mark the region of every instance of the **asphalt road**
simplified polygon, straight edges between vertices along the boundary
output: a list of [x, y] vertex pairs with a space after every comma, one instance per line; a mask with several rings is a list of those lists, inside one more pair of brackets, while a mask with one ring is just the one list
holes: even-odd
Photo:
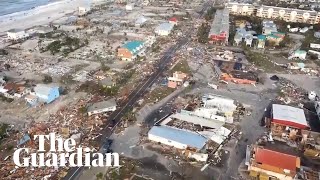
[[[175, 52], [190, 41], [191, 34], [194, 33], [193, 29], [190, 29], [185, 36], [180, 38], [175, 45], [171, 46], [164, 54], [156, 66], [156, 71], [152, 75], [148, 77], [138, 85], [136, 89], [132, 91], [128, 98], [127, 102], [123, 103], [120, 108], [111, 114], [108, 119], [113, 120], [117, 123], [111, 130], [108, 126], [103, 129], [102, 133], [101, 144], [103, 143], [106, 138], [111, 136], [116, 126], [120, 123], [123, 116], [130, 110], [131, 110], [134, 105], [146, 92], [147, 88], [151, 87], [157, 79], [168, 67]], [[84, 167], [76, 167], [70, 169], [67, 175], [62, 179], [67, 180], [71, 180], [76, 179], [79, 175], [84, 169]], [[210, 5], [211, 1], [207, 1], [203, 6], [202, 10], [200, 11], [198, 19], [202, 18], [204, 14]]]

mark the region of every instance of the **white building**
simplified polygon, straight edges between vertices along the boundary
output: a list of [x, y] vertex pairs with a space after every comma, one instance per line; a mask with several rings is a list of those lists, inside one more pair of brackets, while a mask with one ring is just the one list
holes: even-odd
[[230, 113], [234, 111], [235, 111], [237, 106], [235, 105], [235, 101], [231, 99], [226, 98], [218, 95], [208, 94], [202, 97], [203, 106], [207, 108], [215, 107], [219, 109], [221, 111], [226, 113]]
[[204, 137], [194, 132], [193, 132], [186, 130], [179, 129], [167, 126], [153, 126], [149, 132], [148, 133], [148, 138], [149, 140], [164, 144], [170, 146], [172, 146], [179, 149], [184, 149], [191, 148], [196, 149], [196, 151], [203, 149], [208, 139]]
[[262, 25], [263, 26], [262, 30], [262, 34], [264, 35], [268, 35], [275, 32], [278, 32], [276, 24], [272, 21], [268, 20], [263, 20]]
[[228, 3], [226, 7], [229, 9], [230, 13], [230, 14], [241, 15], [246, 15], [250, 16], [255, 14], [256, 7], [254, 5], [250, 4], [242, 4], [235, 2], [231, 2], [233, 3]]
[[132, 11], [134, 7], [135, 4], [133, 3], [131, 4], [127, 4], [125, 8], [126, 8], [127, 11]]
[[164, 23], [160, 24], [160, 25], [156, 27], [155, 32], [157, 35], [164, 36], [168, 36], [171, 32], [174, 26], [174, 24], [170, 23]]
[[307, 52], [303, 50], [297, 50], [292, 54], [290, 55], [288, 59], [291, 60], [292, 59], [296, 59], [305, 60], [307, 55]]
[[252, 47], [253, 37], [253, 35], [249, 34], [248, 33], [245, 37], [245, 42], [247, 47], [248, 46]]
[[90, 11], [90, 7], [78, 7], [78, 15], [81, 16], [85, 15]]
[[29, 37], [29, 34], [24, 31], [26, 30], [20, 29], [12, 29], [8, 31], [7, 34], [7, 38], [11, 40], [17, 40]]
[[140, 18], [139, 16], [135, 22], [135, 26], [141, 26], [145, 24], [148, 20], [146, 17], [142, 16], [140, 16]]
[[114, 98], [106, 101], [102, 101], [97, 103], [95, 103], [88, 107], [87, 112], [89, 117], [90, 116], [96, 114], [98, 114], [106, 112], [115, 111], [116, 109], [117, 104], [116, 103], [115, 99]]

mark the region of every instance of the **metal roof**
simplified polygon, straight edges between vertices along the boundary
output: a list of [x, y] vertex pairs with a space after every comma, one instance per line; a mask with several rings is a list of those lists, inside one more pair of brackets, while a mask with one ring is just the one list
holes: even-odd
[[289, 126], [291, 126], [299, 128], [304, 128], [309, 127], [309, 126], [306, 120], [305, 114], [303, 110], [303, 109], [298, 108], [290, 106], [277, 104], [273, 104], [272, 107], [272, 109], [273, 121], [277, 123]]
[[207, 140], [206, 138], [196, 133], [190, 131], [174, 128], [166, 126], [153, 126], [149, 132], [149, 134], [167, 139], [173, 141], [183, 144], [185, 144], [191, 147], [199, 149], [202, 149], [205, 144], [206, 144]]
[[257, 147], [255, 151], [255, 160], [258, 164], [259, 163], [283, 169], [289, 170], [293, 172], [296, 172], [296, 168], [299, 168], [300, 166], [300, 158], [292, 155], [286, 154], [279, 152], [267, 149], [265, 149], [261, 147]]
[[211, 28], [209, 34], [209, 38], [212, 35], [218, 35], [223, 32], [225, 32], [227, 35], [228, 38], [229, 30], [229, 10], [225, 8], [226, 9], [218, 9], [215, 14], [214, 19], [212, 23]]
[[191, 123], [195, 124], [199, 124], [199, 125], [208, 127], [217, 129], [223, 126], [225, 122], [219, 119], [212, 119], [201, 117], [194, 115], [187, 114], [186, 112], [183, 112], [179, 113], [173, 114], [169, 117], [177, 119]]
[[127, 42], [124, 46], [123, 44], [122, 48], [125, 48], [129, 50], [130, 52], [135, 53], [137, 48], [141, 46], [142, 44], [143, 46], [143, 42], [141, 41], [129, 41], [131, 42]]
[[34, 92], [37, 94], [45, 95], [49, 95], [50, 91], [54, 88], [59, 88], [57, 87], [52, 85], [42, 84], [37, 84], [35, 88], [34, 86]]
[[156, 31], [160, 31], [158, 30], [165, 31], [171, 31], [174, 26], [172, 23], [161, 23], [160, 25], [156, 27]]
[[101, 109], [113, 107], [117, 105], [115, 99], [116, 98], [113, 98], [106, 101], [103, 101], [95, 103], [88, 107], [88, 112], [96, 111], [97, 110], [101, 110]]

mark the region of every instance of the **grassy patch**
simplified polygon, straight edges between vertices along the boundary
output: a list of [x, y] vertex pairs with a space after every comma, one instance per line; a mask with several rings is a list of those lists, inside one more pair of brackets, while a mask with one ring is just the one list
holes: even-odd
[[169, 95], [173, 92], [174, 92], [175, 89], [170, 88], [165, 86], [160, 86], [162, 87], [159, 87], [155, 89], [149, 93], [148, 94], [146, 98], [144, 98], [145, 100], [144, 104], [148, 103], [157, 102], [163, 99]]
[[260, 68], [267, 72], [281, 72], [285, 69], [272, 63], [269, 58], [265, 55], [261, 53], [253, 52], [252, 52], [249, 50], [248, 49], [245, 53], [249, 62], [253, 64], [259, 68]]
[[5, 134], [6, 136], [6, 131], [8, 127], [8, 125], [6, 124], [0, 124], [0, 145], [3, 138], [4, 140]]
[[313, 43], [320, 44], [320, 39], [315, 38], [314, 35], [314, 31], [309, 30], [309, 31], [305, 33], [305, 38], [302, 42], [301, 49], [304, 50], [308, 51], [310, 48], [310, 43]]
[[189, 66], [187, 61], [186, 60], [182, 60], [176, 64], [171, 70], [170, 72], [172, 73], [178, 71], [182, 71], [180, 72], [187, 73], [189, 75], [191, 74], [191, 70]]

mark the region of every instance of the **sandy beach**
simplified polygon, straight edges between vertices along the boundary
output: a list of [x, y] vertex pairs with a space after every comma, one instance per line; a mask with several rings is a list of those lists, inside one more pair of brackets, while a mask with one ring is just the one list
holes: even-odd
[[0, 33], [2, 34], [10, 29], [17, 28], [26, 29], [38, 25], [43, 25], [48, 24], [53, 21], [65, 16], [67, 14], [75, 12], [79, 6], [86, 7], [90, 6], [93, 0], [62, 0], [60, 1], [51, 3], [47, 5], [37, 7], [33, 9], [26, 11], [17, 12], [12, 14], [5, 15], [0, 17]]

